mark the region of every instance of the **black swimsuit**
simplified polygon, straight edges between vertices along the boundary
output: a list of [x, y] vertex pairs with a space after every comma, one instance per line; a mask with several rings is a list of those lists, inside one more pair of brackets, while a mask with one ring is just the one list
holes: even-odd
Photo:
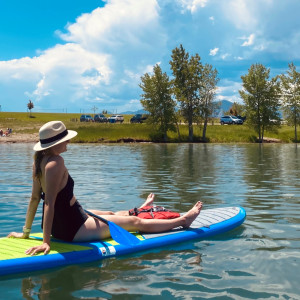
[[[80, 227], [84, 224], [88, 217], [81, 206], [77, 200], [75, 202], [71, 207], [70, 202], [73, 197], [74, 182], [70, 175], [68, 175], [68, 180], [66, 185], [57, 195], [54, 210], [54, 215], [52, 228], [51, 233], [53, 237], [64, 240], [69, 242], [73, 240], [76, 234]], [[43, 207], [43, 217], [44, 219], [44, 205]], [[42, 220], [42, 227], [43, 225], [43, 219]], [[44, 195], [42, 198], [44, 199]]]

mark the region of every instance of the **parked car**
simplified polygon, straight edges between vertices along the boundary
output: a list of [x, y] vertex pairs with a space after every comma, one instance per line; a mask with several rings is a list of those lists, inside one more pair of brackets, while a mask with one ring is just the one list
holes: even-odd
[[228, 125], [235, 124], [241, 125], [243, 124], [243, 120], [238, 118], [235, 116], [224, 116], [220, 118], [220, 123], [221, 125], [228, 124]]
[[116, 123], [118, 122], [123, 123], [124, 121], [124, 117], [121, 115], [112, 115], [112, 116], [108, 118], [108, 122], [112, 123]]
[[93, 122], [94, 121], [92, 117], [89, 115], [81, 115], [80, 118], [80, 122]]
[[130, 123], [141, 123], [145, 122], [148, 117], [147, 115], [137, 114], [135, 115], [130, 119]]
[[246, 116], [243, 116], [237, 115], [237, 118], [241, 119], [241, 121], [242, 119], [244, 123], [246, 119]]
[[107, 123], [108, 121], [107, 117], [106, 117], [102, 114], [96, 114], [94, 117], [94, 121], [97, 122], [103, 123]]

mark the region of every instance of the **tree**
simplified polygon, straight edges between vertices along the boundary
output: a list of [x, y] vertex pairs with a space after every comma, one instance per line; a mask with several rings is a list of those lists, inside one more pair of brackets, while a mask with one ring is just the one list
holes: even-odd
[[253, 126], [259, 137], [259, 141], [263, 143], [264, 131], [273, 129], [280, 123], [279, 106], [279, 94], [280, 88], [279, 86], [278, 77], [274, 77], [269, 80], [269, 76], [270, 70], [261, 64], [253, 64], [250, 68], [247, 75], [241, 77], [243, 84], [243, 90], [238, 91], [245, 103], [247, 114], [248, 125]]
[[159, 134], [163, 135], [163, 139], [166, 143], [167, 139], [167, 131], [170, 130], [175, 131], [175, 121], [176, 123], [175, 110], [176, 102], [172, 99], [171, 90], [171, 83], [167, 74], [162, 72], [160, 65], [155, 65], [153, 69], [153, 75], [149, 75], [148, 73], [144, 74], [141, 78], [142, 83], [139, 85], [144, 92], [141, 96], [141, 103], [145, 110], [149, 112], [148, 122], [158, 127]]
[[230, 114], [236, 116], [241, 116], [245, 115], [245, 105], [235, 102], [234, 102], [229, 111]]
[[189, 131], [189, 141], [192, 142], [193, 140], [193, 122], [197, 119], [200, 108], [201, 102], [200, 104], [199, 90], [201, 87], [201, 80], [200, 80], [203, 67], [200, 60], [200, 56], [197, 54], [193, 56], [189, 57], [189, 53], [186, 52], [182, 45], [179, 46], [181, 47], [173, 49], [170, 63], [174, 78], [173, 82], [174, 86], [173, 90], [177, 100], [180, 102], [181, 111], [184, 118], [188, 123]]
[[205, 64], [202, 70], [201, 78], [199, 78], [201, 87], [200, 86], [199, 93], [201, 104], [200, 109], [199, 113], [204, 122], [203, 130], [202, 135], [202, 140], [205, 141], [206, 139], [206, 132], [208, 121], [209, 116], [211, 116], [215, 107], [215, 103], [213, 101], [216, 91], [216, 86], [219, 80], [217, 76], [218, 76], [218, 74], [217, 70], [212, 67], [211, 65], [207, 64]]
[[283, 110], [288, 123], [294, 125], [294, 138], [296, 143], [298, 139], [297, 136], [297, 127], [300, 123], [300, 73], [296, 71], [296, 68], [292, 62], [289, 66], [289, 70], [287, 71], [287, 75], [281, 75], [280, 77], [281, 81], [282, 103]]
[[34, 105], [32, 101], [30, 99], [27, 105], [28, 110], [29, 108], [30, 114], [30, 118], [31, 116], [31, 111], [34, 107]]

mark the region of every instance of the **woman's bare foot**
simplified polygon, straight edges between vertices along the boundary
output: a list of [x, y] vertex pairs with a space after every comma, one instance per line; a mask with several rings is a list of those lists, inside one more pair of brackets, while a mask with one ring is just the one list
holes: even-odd
[[194, 205], [194, 207], [188, 211], [184, 216], [183, 214], [184, 221], [185, 219], [185, 224], [183, 226], [184, 228], [188, 228], [197, 217], [200, 213], [202, 208], [202, 203], [203, 202], [199, 201]]
[[149, 206], [153, 204], [155, 196], [155, 195], [154, 193], [150, 193], [147, 198], [145, 202], [144, 203], [140, 208], [145, 206]]
[[[155, 194], [151, 193], [150, 193], [147, 198], [145, 202], [144, 201], [143, 205], [138, 208], [141, 208], [145, 206], [149, 206], [153, 204], [155, 196]], [[128, 211], [119, 211], [115, 213], [115, 215], [126, 216], [130, 215]]]

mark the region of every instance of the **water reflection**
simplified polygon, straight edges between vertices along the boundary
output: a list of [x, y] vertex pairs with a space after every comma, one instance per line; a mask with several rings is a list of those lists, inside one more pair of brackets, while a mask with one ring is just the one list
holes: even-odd
[[[75, 182], [75, 194], [84, 207], [112, 210], [129, 209], [140, 204], [151, 191], [157, 194], [156, 203], [183, 212], [201, 198], [206, 208], [241, 205], [247, 209], [247, 219], [243, 226], [231, 232], [206, 241], [197, 241], [168, 248], [100, 262], [26, 275], [20, 275], [19, 279], [5, 279], [0, 282], [0, 294], [7, 299], [19, 298], [34, 299], [120, 298], [133, 299], [145, 297], [170, 299], [179, 298], [205, 298], [222, 297], [259, 299], [264, 298], [299, 299], [298, 268], [300, 257], [300, 214], [299, 149], [294, 145], [246, 145], [190, 144], [92, 145], [80, 145], [70, 144], [68, 152], [64, 154], [65, 162]], [[0, 236], [22, 228], [31, 189], [32, 145], [2, 144], [0, 148], [0, 156], [9, 158], [0, 160]], [[41, 207], [32, 227], [34, 231], [40, 231]]]
[[205, 202], [206, 192], [211, 193], [212, 189], [215, 170], [214, 164], [208, 165], [207, 161], [215, 161], [214, 152], [208, 150], [206, 145], [196, 145], [192, 144], [186, 145], [157, 145], [143, 149], [142, 156], [145, 166], [143, 176], [145, 179], [145, 184], [151, 185], [153, 190], [157, 191], [160, 202], [171, 204], [176, 210], [185, 210], [200, 199]]
[[[258, 210], [267, 211], [258, 216], [262, 222], [272, 222], [277, 219], [282, 219], [282, 212], [284, 211], [289, 215], [288, 218], [293, 218], [294, 212], [289, 209], [289, 204], [299, 203], [299, 179], [298, 175], [299, 165], [299, 160], [296, 148], [289, 145], [283, 145], [280, 147], [260, 145], [259, 147], [247, 147], [244, 156], [247, 168], [244, 177], [247, 183], [249, 189], [247, 197], [247, 201], [250, 207]], [[273, 214], [269, 214], [271, 210]]]
[[[149, 252], [136, 257], [131, 256], [121, 259], [112, 259], [82, 266], [72, 266], [46, 273], [29, 277], [22, 280], [21, 290], [23, 298], [28, 299], [34, 299], [38, 296], [39, 299], [62, 299], [93, 298], [110, 299], [117, 296], [125, 296], [129, 294], [139, 296], [160, 296], [162, 289], [155, 286], [161, 276], [168, 283], [176, 282], [181, 284], [187, 281], [200, 282], [204, 279], [216, 280], [221, 278], [217, 276], [212, 276], [202, 272], [201, 264], [202, 260], [200, 254], [185, 247], [175, 247], [175, 250], [163, 250], [153, 253]], [[188, 277], [182, 277], [180, 273], [174, 271], [179, 268], [188, 274]]]

